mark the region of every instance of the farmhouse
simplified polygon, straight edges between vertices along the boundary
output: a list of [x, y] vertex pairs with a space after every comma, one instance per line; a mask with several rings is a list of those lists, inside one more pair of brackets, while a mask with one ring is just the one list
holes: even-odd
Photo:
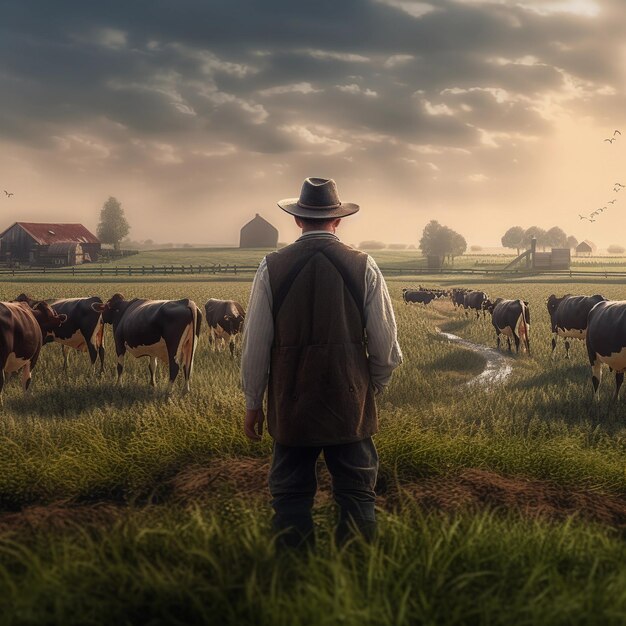
[[48, 265], [74, 265], [97, 260], [101, 249], [101, 244], [97, 237], [81, 224], [39, 223], [17, 222], [0, 234], [0, 258], [4, 261]]
[[276, 248], [278, 243], [278, 230], [257, 213], [255, 217], [241, 228], [240, 235], [240, 248]]
[[576, 248], [576, 252], [577, 256], [580, 255], [589, 255], [593, 253], [596, 249], [596, 247], [594, 243], [588, 240], [583, 240], [585, 241], [580, 242]]

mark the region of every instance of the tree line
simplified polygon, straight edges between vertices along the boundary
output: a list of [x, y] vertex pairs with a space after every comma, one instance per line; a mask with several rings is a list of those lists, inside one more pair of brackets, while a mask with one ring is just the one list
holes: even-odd
[[449, 227], [442, 225], [437, 220], [431, 220], [425, 227], [419, 243], [419, 246], [424, 256], [435, 256], [443, 259], [448, 258], [453, 261], [456, 256], [460, 256], [464, 254], [467, 248], [467, 242], [463, 236]]
[[577, 238], [571, 235], [568, 236], [564, 230], [557, 226], [545, 230], [537, 226], [532, 226], [526, 229], [519, 226], [513, 226], [506, 231], [501, 239], [502, 246], [507, 248], [516, 249], [519, 256], [521, 249], [529, 248], [533, 237], [537, 238], [537, 245], [543, 249], [547, 247], [560, 248], [567, 248], [574, 249], [579, 243]]

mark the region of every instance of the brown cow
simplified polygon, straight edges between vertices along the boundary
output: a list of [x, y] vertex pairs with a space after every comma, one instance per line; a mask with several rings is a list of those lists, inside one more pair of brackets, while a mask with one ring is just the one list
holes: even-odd
[[33, 369], [36, 365], [43, 342], [43, 334], [61, 325], [66, 319], [66, 315], [58, 315], [46, 302], [35, 302], [32, 307], [27, 302], [0, 302], [0, 405], [2, 401], [2, 391], [6, 375], [22, 370], [22, 385], [24, 392], [28, 391], [31, 382]]

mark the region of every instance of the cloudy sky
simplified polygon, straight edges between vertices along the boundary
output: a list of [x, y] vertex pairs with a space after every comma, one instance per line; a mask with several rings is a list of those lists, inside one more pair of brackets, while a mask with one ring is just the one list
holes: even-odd
[[[415, 244], [427, 220], [436, 219], [463, 233], [470, 244], [495, 245], [508, 225], [562, 226], [568, 233], [603, 244], [625, 243], [626, 194], [613, 193], [614, 182], [626, 182], [626, 13], [623, 0], [262, 0], [148, 0], [93, 2], [81, 0], [3, 0], [0, 24], [0, 186], [16, 195], [0, 198], [3, 226], [16, 220], [81, 221], [95, 229], [101, 204], [112, 194], [121, 200], [137, 240], [237, 244], [239, 227], [258, 212], [278, 226], [281, 240], [290, 241], [297, 231], [274, 202], [297, 194], [305, 176], [334, 177], [344, 200], [360, 203], [362, 212], [344, 221], [343, 239], [354, 244], [366, 239]], [[615, 198], [617, 202], [593, 224], [578, 219]], [[603, 140], [622, 127], [625, 134], [611, 144]]]

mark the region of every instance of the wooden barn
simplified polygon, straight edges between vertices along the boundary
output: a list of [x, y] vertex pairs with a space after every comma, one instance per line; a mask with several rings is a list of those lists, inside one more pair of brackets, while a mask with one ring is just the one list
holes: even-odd
[[97, 261], [100, 253], [101, 244], [97, 237], [81, 224], [39, 223], [17, 222], [0, 234], [0, 258], [4, 261], [12, 263], [23, 263], [47, 265], [73, 265]]
[[276, 248], [278, 243], [278, 230], [257, 213], [254, 219], [253, 219], [242, 227], [240, 233], [240, 248]]
[[576, 248], [576, 255], [578, 256], [585, 255], [589, 256], [597, 249], [594, 243], [588, 240], [583, 240], [585, 241], [580, 242]]

